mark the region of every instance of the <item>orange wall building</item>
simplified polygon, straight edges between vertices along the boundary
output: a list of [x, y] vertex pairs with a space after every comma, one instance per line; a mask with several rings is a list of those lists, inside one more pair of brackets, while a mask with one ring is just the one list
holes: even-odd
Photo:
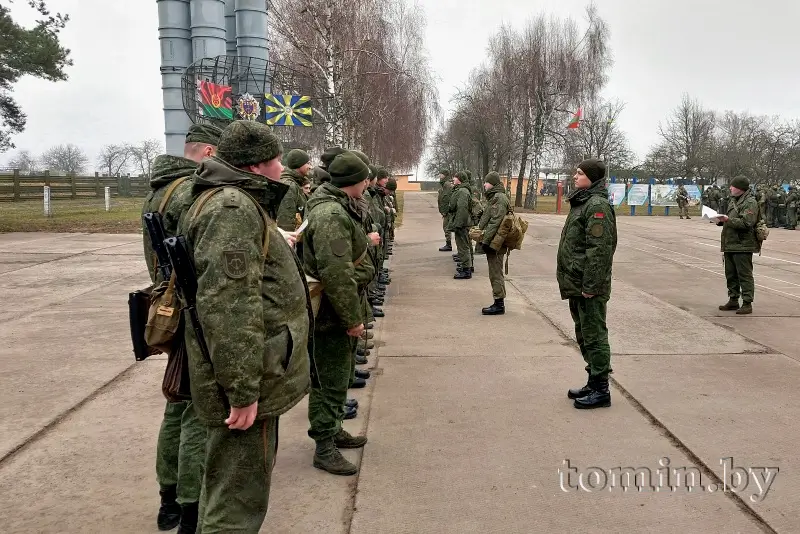
[[397, 191], [420, 191], [421, 189], [420, 183], [416, 182], [411, 182], [410, 179], [412, 175], [407, 175], [402, 174], [398, 175], [393, 175], [397, 182]]

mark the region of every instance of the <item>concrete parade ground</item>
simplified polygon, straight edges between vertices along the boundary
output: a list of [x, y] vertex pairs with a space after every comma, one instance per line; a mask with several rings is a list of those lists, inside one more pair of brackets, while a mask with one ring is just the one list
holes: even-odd
[[[566, 302], [560, 300], [555, 277], [555, 257], [564, 216], [524, 215], [531, 221], [524, 248], [511, 254], [505, 317], [482, 317], [479, 309], [492, 303], [485, 256], [476, 256], [473, 280], [454, 280], [452, 254], [437, 251], [444, 241], [434, 193], [405, 193], [404, 224], [396, 236], [385, 319], [377, 319], [368, 388], [349, 392], [360, 401], [359, 416], [344, 427], [370, 439], [363, 451], [343, 451], [361, 466], [357, 477], [337, 477], [313, 468], [305, 401], [281, 418], [279, 450], [264, 533], [335, 533], [800, 532], [800, 452], [800, 232], [773, 229], [761, 257], [755, 256], [756, 295], [753, 315], [742, 317], [716, 309], [727, 300], [717, 226], [700, 220], [642, 216], [618, 218], [619, 240], [609, 312], [613, 366], [612, 407], [590, 411], [575, 411], [565, 391], [586, 381]], [[160, 355], [136, 364], [130, 346], [126, 294], [148, 284], [140, 235], [0, 233], [0, 505], [0, 533], [154, 533], [159, 499], [154, 469], [156, 440], [165, 402], [160, 389], [166, 358]], [[683, 468], [700, 476], [703, 488], [688, 491], [668, 473]], [[650, 486], [639, 492], [622, 473], [627, 471]]]

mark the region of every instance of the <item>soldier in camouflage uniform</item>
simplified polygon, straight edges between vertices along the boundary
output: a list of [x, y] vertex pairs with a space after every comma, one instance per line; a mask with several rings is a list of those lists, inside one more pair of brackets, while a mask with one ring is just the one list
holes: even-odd
[[288, 153], [286, 159], [287, 166], [281, 175], [281, 181], [290, 187], [282, 201], [278, 210], [276, 222], [280, 228], [288, 232], [293, 232], [301, 225], [307, 200], [303, 192], [303, 183], [312, 167], [307, 153], [296, 148]]
[[442, 223], [446, 242], [443, 246], [439, 248], [439, 251], [452, 251], [451, 231], [449, 229], [450, 216], [449, 209], [449, 203], [453, 188], [453, 185], [450, 178], [450, 171], [445, 169], [439, 170], [439, 178], [440, 188], [438, 194], [438, 208], [443, 221]]
[[787, 220], [786, 229], [795, 230], [797, 225], [797, 211], [800, 204], [800, 194], [795, 186], [790, 186], [786, 200], [787, 212]]
[[783, 187], [778, 186], [777, 191], [777, 198], [776, 219], [775, 223], [776, 227], [782, 228], [786, 226], [787, 218], [787, 206], [786, 202], [787, 194]]
[[[201, 487], [206, 436], [205, 426], [200, 423], [191, 401], [167, 402], [158, 438], [156, 453], [156, 476], [160, 488], [161, 504], [156, 523], [160, 530], [170, 530], [179, 525], [179, 534], [195, 533]], [[174, 237], [177, 232], [178, 221], [191, 202], [191, 177], [198, 165], [203, 159], [214, 155], [222, 130], [212, 125], [195, 124], [187, 132], [183, 157], [160, 155], [155, 159], [150, 184], [152, 190], [145, 200], [141, 214], [161, 211], [166, 237]], [[158, 286], [162, 282], [154, 251], [147, 231], [143, 231], [144, 255], [153, 284]]]
[[683, 184], [680, 184], [677, 191], [676, 196], [677, 203], [679, 208], [680, 219], [690, 219], [688, 211], [689, 195]]
[[312, 389], [309, 399], [309, 436], [317, 442], [313, 465], [330, 473], [340, 475], [353, 475], [358, 469], [341, 455], [339, 448], [362, 448], [368, 439], [349, 435], [341, 426], [348, 387], [353, 373], [353, 355], [357, 341], [365, 330], [362, 302], [356, 268], [368, 258], [369, 240], [360, 223], [361, 213], [350, 200], [360, 198], [367, 186], [370, 170], [354, 153], [344, 153], [337, 156], [329, 166], [331, 182], [320, 186], [309, 201], [303, 263], [307, 273], [322, 282], [324, 288], [320, 307], [315, 324], [315, 350], [320, 386]]
[[462, 180], [466, 181], [466, 175], [461, 171], [455, 174], [453, 181], [454, 185], [449, 201], [449, 208], [448, 208], [450, 224], [449, 228], [454, 234], [459, 258], [457, 271], [453, 279], [471, 279], [473, 270], [473, 251], [469, 236], [469, 230], [472, 225], [472, 214], [470, 209], [471, 199], [471, 193], [468, 187]]
[[203, 355], [192, 328], [185, 329], [193, 403], [208, 432], [198, 534], [238, 532], [257, 534], [267, 513], [271, 476], [277, 450], [278, 418], [299, 402], [309, 390], [312, 364], [309, 352], [311, 310], [304, 272], [295, 254], [272, 220], [288, 187], [280, 181], [282, 144], [266, 125], [249, 121], [235, 121], [226, 128], [219, 141], [217, 157], [204, 160], [193, 177], [193, 196], [202, 196], [180, 221], [179, 231], [186, 239], [197, 275], [197, 310], [210, 356]]
[[774, 186], [768, 190], [766, 194], [766, 223], [768, 227], [773, 228], [777, 226], [777, 217], [778, 195], [777, 186]]
[[508, 251], [505, 247], [495, 250], [490, 246], [493, 239], [497, 233], [504, 218], [509, 212], [510, 201], [502, 184], [499, 174], [495, 172], [489, 172], [486, 177], [484, 183], [485, 196], [488, 200], [488, 206], [484, 211], [478, 226], [483, 232], [483, 239], [478, 245], [486, 255], [488, 264], [489, 277], [493, 293], [494, 303], [490, 306], [482, 309], [482, 315], [503, 315], [505, 311], [504, 301], [506, 293], [503, 270], [503, 258]]
[[[731, 193], [733, 198], [728, 207], [728, 212], [718, 225], [723, 227], [721, 235], [721, 249], [724, 255], [725, 270], [729, 299], [727, 303], [718, 308], [722, 311], [735, 311], [740, 315], [751, 314], [755, 288], [753, 273], [753, 253], [760, 252], [760, 243], [757, 239], [755, 228], [758, 221], [758, 203], [749, 188], [749, 180], [743, 176], [738, 176], [731, 181]], [[741, 296], [743, 303], [740, 309], [739, 300]]]
[[612, 265], [617, 243], [617, 230], [614, 210], [608, 200], [608, 193], [605, 184], [605, 163], [601, 160], [593, 158], [581, 162], [575, 175], [575, 190], [567, 197], [571, 207], [563, 229], [557, 255], [557, 278], [562, 299], [568, 299], [570, 311], [575, 325], [576, 339], [586, 364], [585, 368], [589, 376], [587, 383], [583, 388], [569, 390], [568, 397], [574, 400], [574, 408], [587, 409], [610, 406], [611, 401], [607, 378], [611, 370], [611, 354], [606, 323], [607, 304], [611, 293]]

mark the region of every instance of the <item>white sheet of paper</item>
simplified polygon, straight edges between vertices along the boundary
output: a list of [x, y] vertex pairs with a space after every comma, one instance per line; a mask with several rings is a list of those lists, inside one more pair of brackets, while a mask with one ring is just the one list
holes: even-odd
[[702, 210], [701, 212], [703, 220], [714, 220], [718, 222], [720, 214], [714, 210], [706, 206], [702, 206]]
[[304, 231], [308, 224], [308, 219], [304, 220], [306, 221], [303, 221], [299, 228], [295, 231], [298, 235]]

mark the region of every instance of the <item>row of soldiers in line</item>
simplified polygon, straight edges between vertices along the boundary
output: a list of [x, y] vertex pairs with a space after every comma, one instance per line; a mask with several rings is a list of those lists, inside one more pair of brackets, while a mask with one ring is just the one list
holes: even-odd
[[[161, 531], [179, 527], [179, 533], [258, 532], [266, 516], [272, 471], [278, 447], [278, 419], [309, 393], [309, 435], [317, 443], [312, 465], [338, 475], [354, 475], [358, 469], [341, 455], [339, 448], [363, 448], [367, 439], [343, 431], [342, 420], [356, 415], [358, 403], [346, 397], [349, 387], [363, 387], [370, 374], [354, 366], [367, 363], [374, 318], [385, 315], [379, 308], [390, 280], [382, 262], [392, 251], [396, 184], [384, 169], [372, 167], [364, 154], [335, 147], [322, 154], [320, 166], [313, 168], [306, 153], [294, 150], [286, 156], [288, 171], [282, 165], [283, 147], [268, 126], [250, 121], [234, 121], [223, 131], [211, 125], [194, 125], [187, 134], [184, 157], [158, 156], [143, 212], [161, 212], [166, 236], [184, 235], [197, 275], [196, 306], [209, 356], [205, 356], [192, 328], [184, 330], [192, 401], [167, 402], [158, 439], [156, 469], [161, 501], [156, 524]], [[143, 249], [153, 284], [163, 284], [146, 231]], [[301, 187], [314, 178], [314, 192], [307, 198]], [[312, 295], [310, 279], [323, 291]]]
[[[755, 188], [755, 196], [768, 227], [795, 230], [798, 222], [798, 209], [800, 209], [800, 192], [795, 186], [790, 186], [788, 192], [778, 185], [761, 185]], [[727, 208], [731, 198], [728, 188], [720, 188], [716, 185], [704, 189], [701, 198], [702, 204], [722, 214], [727, 213]]]
[[[490, 281], [494, 300], [493, 304], [482, 309], [482, 315], [503, 315], [505, 311], [505, 300], [506, 294], [503, 270], [503, 258], [508, 251], [505, 247], [495, 250], [490, 246], [510, 208], [509, 198], [498, 173], [493, 171], [486, 175], [483, 185], [483, 201], [468, 169], [452, 174], [447, 168], [439, 171], [438, 209], [442, 218], [442, 226], [445, 237], [445, 243], [438, 251], [448, 252], [453, 250], [451, 235], [454, 236], [457, 253], [452, 256], [457, 266], [453, 279], [458, 280], [471, 279], [474, 271], [474, 255], [486, 255]], [[480, 239], [473, 248], [470, 235], [470, 229], [477, 226], [481, 232]]]

